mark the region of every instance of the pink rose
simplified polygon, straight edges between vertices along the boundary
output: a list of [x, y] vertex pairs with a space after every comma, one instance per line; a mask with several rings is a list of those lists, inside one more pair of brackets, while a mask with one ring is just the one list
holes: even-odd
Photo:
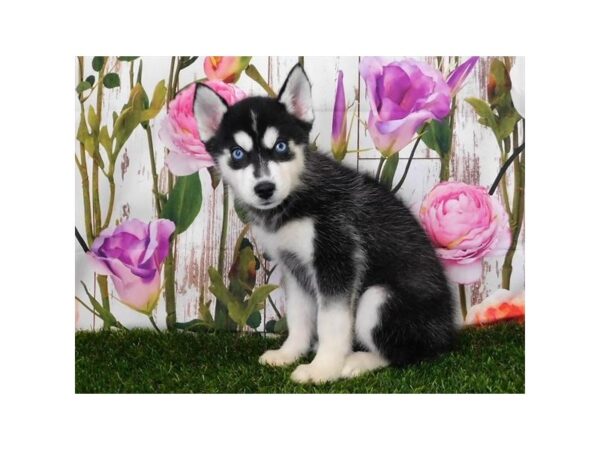
[[447, 271], [449, 278], [458, 283], [467, 284], [475, 282], [481, 277], [484, 257], [488, 255], [501, 255], [507, 251], [511, 238], [507, 214], [500, 203], [488, 194], [485, 188], [457, 182], [442, 182], [433, 188], [423, 201], [420, 211], [420, 219]]
[[92, 266], [97, 273], [110, 276], [121, 302], [135, 310], [150, 315], [158, 300], [161, 286], [161, 268], [169, 250], [169, 240], [175, 229], [175, 225], [172, 221], [164, 219], [153, 220], [148, 224], [136, 219], [126, 220], [117, 227], [105, 229], [94, 241], [91, 249], [87, 254]]
[[[170, 151], [166, 159], [166, 163], [170, 171], [177, 176], [189, 175], [203, 168], [213, 166], [214, 162], [206, 150], [199, 133], [193, 110], [193, 106], [195, 91], [195, 83], [180, 91], [177, 95], [169, 104], [168, 115], [164, 118], [159, 131], [159, 137]], [[214, 90], [230, 105], [245, 98], [246, 94], [236, 86], [219, 81], [206, 81], [205, 84]]]

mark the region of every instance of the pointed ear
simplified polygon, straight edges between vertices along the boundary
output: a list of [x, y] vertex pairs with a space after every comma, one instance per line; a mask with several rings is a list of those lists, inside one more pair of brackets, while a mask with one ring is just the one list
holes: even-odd
[[314, 119], [314, 115], [312, 107], [311, 88], [308, 78], [304, 70], [300, 64], [296, 64], [291, 70], [278, 96], [278, 101], [284, 105], [289, 113], [299, 119], [308, 123], [312, 123]]
[[198, 127], [201, 140], [205, 142], [209, 141], [215, 134], [221, 122], [224, 115], [228, 109], [227, 103], [217, 93], [207, 86], [201, 83], [197, 83], [193, 105], [194, 113]]

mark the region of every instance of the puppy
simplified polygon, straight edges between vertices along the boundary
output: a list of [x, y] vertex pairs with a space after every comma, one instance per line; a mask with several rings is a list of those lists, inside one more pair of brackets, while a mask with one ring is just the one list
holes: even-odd
[[195, 94], [194, 111], [202, 139], [221, 172], [224, 182], [232, 189], [237, 204], [246, 210], [251, 220], [253, 233], [264, 252], [282, 268], [289, 335], [280, 349], [266, 351], [259, 360], [263, 365], [280, 366], [292, 364], [309, 351], [315, 337], [318, 341], [316, 355], [310, 364], [299, 365], [290, 377], [298, 383], [318, 383], [355, 376], [390, 365], [401, 366], [434, 356], [450, 348], [456, 333], [452, 297], [442, 268], [424, 231], [404, 204], [372, 178], [343, 166], [322, 153], [307, 149], [313, 118], [310, 83], [302, 67], [297, 64], [290, 72], [277, 98], [250, 97], [230, 107], [209, 87], [198, 83]]

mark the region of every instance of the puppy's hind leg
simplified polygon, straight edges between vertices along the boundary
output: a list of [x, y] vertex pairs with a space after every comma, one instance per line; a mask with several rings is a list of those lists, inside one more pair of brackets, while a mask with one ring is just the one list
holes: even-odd
[[286, 316], [289, 333], [288, 337], [280, 349], [276, 350], [267, 350], [259, 359], [259, 363], [272, 366], [282, 366], [291, 364], [309, 351], [312, 337], [316, 326], [316, 299], [312, 298], [298, 283], [292, 274], [284, 269], [284, 288], [286, 296], [287, 312]]
[[359, 376], [367, 372], [388, 366], [389, 362], [380, 354], [373, 340], [372, 334], [374, 329], [380, 322], [380, 311], [382, 306], [387, 300], [388, 294], [385, 288], [381, 286], [372, 286], [363, 293], [358, 302], [355, 321], [355, 331], [357, 340], [370, 351], [364, 352], [355, 352], [351, 354], [346, 358], [342, 372], [342, 377], [349, 378]]

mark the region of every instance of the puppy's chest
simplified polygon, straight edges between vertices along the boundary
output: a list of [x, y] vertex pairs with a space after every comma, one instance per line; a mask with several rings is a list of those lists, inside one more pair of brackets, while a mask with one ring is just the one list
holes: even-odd
[[313, 219], [305, 218], [287, 222], [276, 230], [270, 230], [263, 226], [256, 224], [252, 224], [252, 230], [259, 244], [267, 255], [273, 260], [280, 261], [288, 254], [292, 254], [303, 264], [311, 264], [313, 260], [315, 231]]

